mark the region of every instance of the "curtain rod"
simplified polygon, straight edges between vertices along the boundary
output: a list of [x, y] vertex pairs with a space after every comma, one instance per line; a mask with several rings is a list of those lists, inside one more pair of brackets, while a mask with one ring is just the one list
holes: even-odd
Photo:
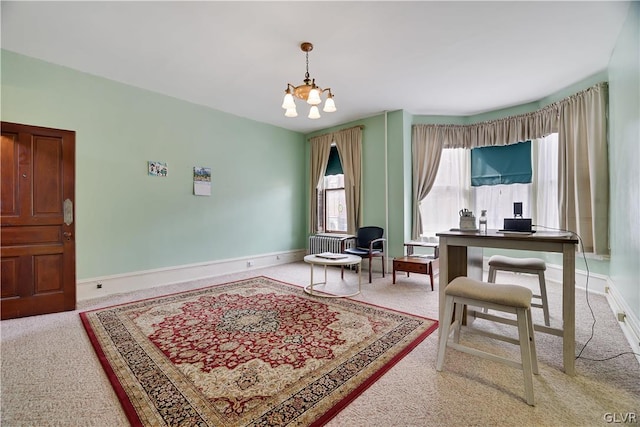
[[338, 130], [333, 132], [329, 132], [324, 134], [316, 135], [312, 137], [307, 138], [307, 141], [309, 141], [313, 138], [321, 137], [326, 135], [330, 135], [336, 133], [353, 129], [359, 128], [362, 130], [366, 126], [362, 125], [356, 125], [358, 126], [354, 126], [347, 128]]
[[508, 121], [510, 120], [528, 118], [540, 114], [542, 114], [550, 110], [554, 111], [558, 116], [560, 107], [574, 99], [584, 95], [588, 92], [601, 89], [608, 90], [608, 82], [604, 81], [582, 90], [574, 94], [549, 104], [534, 111], [530, 112], [507, 116], [505, 117], [468, 124], [413, 124], [411, 128], [423, 126], [425, 127], [464, 128], [495, 123]]

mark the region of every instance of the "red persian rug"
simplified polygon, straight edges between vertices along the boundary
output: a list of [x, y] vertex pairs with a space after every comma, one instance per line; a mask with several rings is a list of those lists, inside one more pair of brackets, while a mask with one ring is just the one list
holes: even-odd
[[139, 426], [304, 426], [324, 424], [438, 327], [437, 321], [347, 299], [326, 299], [307, 295], [301, 288], [264, 277], [255, 278], [81, 313], [81, 318], [90, 339], [132, 425]]

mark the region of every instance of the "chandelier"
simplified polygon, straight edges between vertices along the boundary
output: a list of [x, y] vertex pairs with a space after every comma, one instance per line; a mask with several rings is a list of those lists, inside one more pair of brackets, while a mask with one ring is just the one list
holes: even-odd
[[287, 89], [286, 89], [282, 108], [286, 110], [285, 117], [297, 117], [296, 105], [294, 100], [294, 96], [305, 101], [311, 106], [309, 111], [308, 118], [313, 119], [317, 119], [321, 117], [319, 112], [318, 105], [322, 103], [321, 93], [328, 92], [323, 111], [326, 112], [335, 112], [336, 108], [330, 88], [322, 89], [315, 84], [315, 79], [311, 79], [309, 73], [309, 62], [308, 58], [309, 52], [313, 49], [313, 45], [309, 42], [305, 42], [300, 45], [301, 50], [305, 52], [306, 56], [306, 70], [304, 84], [297, 86], [287, 83]]

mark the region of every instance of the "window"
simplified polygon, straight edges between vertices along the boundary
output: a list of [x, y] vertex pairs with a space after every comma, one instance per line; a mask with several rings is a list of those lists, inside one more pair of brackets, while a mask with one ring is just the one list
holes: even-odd
[[533, 224], [551, 228], [559, 228], [558, 197], [558, 133], [543, 138], [532, 140], [532, 183], [528, 184], [517, 183], [513, 184], [485, 185], [476, 187], [471, 187], [470, 166], [470, 150], [460, 149], [443, 149], [439, 170], [433, 188], [420, 205], [423, 224], [423, 237], [434, 239], [437, 232], [459, 227], [459, 210], [464, 208], [471, 209], [478, 218], [482, 210], [487, 210], [488, 228], [499, 229], [503, 227], [503, 219], [513, 217], [513, 202], [523, 202], [523, 217], [532, 218]]
[[344, 183], [344, 176], [341, 165], [336, 146], [332, 145], [326, 172], [321, 187], [317, 193], [318, 201], [317, 199], [318, 212], [317, 212], [319, 232], [336, 233], [345, 233], [347, 229], [346, 197]]
[[[322, 192], [324, 195], [324, 199], [322, 202], [324, 212], [322, 213], [325, 232], [347, 232], [346, 202], [345, 197], [344, 178], [344, 174], [339, 175], [325, 176], [324, 181], [324, 188]], [[319, 206], [321, 202], [319, 199]]]

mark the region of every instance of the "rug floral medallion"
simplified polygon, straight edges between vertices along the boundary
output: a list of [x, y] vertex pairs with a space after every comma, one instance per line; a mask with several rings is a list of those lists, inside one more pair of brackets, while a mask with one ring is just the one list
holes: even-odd
[[155, 426], [305, 426], [325, 423], [414, 347], [436, 329], [437, 321], [347, 299], [328, 299], [306, 295], [301, 288], [264, 277], [255, 278], [82, 313], [81, 318], [91, 341], [132, 425]]

